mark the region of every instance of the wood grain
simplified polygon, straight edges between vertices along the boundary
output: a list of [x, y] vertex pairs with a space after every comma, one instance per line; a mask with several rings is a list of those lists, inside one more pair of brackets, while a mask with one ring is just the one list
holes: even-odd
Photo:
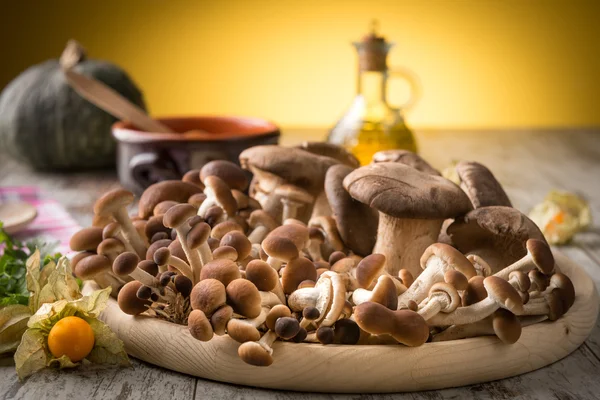
[[[278, 342], [273, 346], [275, 363], [267, 368], [253, 367], [242, 362], [237, 355], [238, 344], [226, 336], [213, 338], [210, 342], [200, 342], [191, 337], [186, 327], [146, 317], [132, 317], [121, 312], [113, 299], [101, 317], [124, 342], [128, 353], [143, 360], [166, 368], [201, 377], [226, 382], [269, 388], [323, 392], [392, 392], [426, 390], [453, 387], [499, 379], [532, 371], [561, 359], [581, 345], [594, 327], [599, 308], [597, 292], [594, 283], [581, 268], [561, 254], [556, 253], [557, 265], [572, 279], [577, 295], [575, 304], [566, 316], [552, 323], [546, 322], [525, 328], [519, 342], [507, 346], [494, 337], [483, 337], [447, 342], [431, 343], [415, 348], [400, 346], [356, 346], [305, 344]], [[310, 388], [306, 388], [306, 382], [311, 382]]]

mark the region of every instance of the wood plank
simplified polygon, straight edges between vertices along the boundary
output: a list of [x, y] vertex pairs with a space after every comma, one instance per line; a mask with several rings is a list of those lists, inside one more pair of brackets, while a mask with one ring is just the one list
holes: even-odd
[[122, 369], [114, 369], [103, 367], [88, 367], [84, 369], [65, 370], [61, 371], [53, 370], [45, 370], [33, 375], [23, 383], [19, 382], [15, 372], [14, 365], [7, 365], [6, 358], [0, 368], [0, 399], [33, 399], [40, 400], [44, 399], [59, 400], [88, 399], [92, 400], [121, 399], [143, 400], [156, 399], [192, 399], [196, 383], [194, 378], [171, 371], [149, 365], [143, 362], [133, 359], [134, 368]]
[[[397, 399], [401, 400], [476, 399], [509, 399], [516, 398], [524, 400], [568, 399], [587, 400], [597, 399], [600, 392], [600, 382], [597, 378], [597, 373], [600, 363], [588, 349], [582, 346], [568, 357], [545, 368], [513, 378], [465, 387], [433, 391], [397, 394], [351, 395], [286, 392], [273, 390], [255, 389], [242, 386], [215, 382], [199, 379], [197, 384], [195, 400], [213, 399], [218, 400], [258, 399], [271, 400], [330, 400], [340, 400], [361, 399], [384, 400]], [[311, 383], [307, 381], [305, 386], [310, 387]]]

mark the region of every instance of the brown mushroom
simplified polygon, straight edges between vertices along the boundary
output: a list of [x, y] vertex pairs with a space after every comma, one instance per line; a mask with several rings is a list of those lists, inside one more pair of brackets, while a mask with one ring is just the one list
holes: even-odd
[[550, 248], [546, 242], [534, 239], [529, 239], [526, 243], [527, 254], [524, 257], [503, 269], [494, 275], [504, 279], [508, 279], [511, 273], [518, 271], [526, 273], [535, 268], [545, 275], [549, 275], [553, 272], [555, 265], [554, 257]]
[[353, 199], [343, 186], [343, 179], [354, 170], [354, 169], [342, 164], [330, 167], [327, 172], [325, 179], [325, 192], [333, 214], [338, 231], [344, 245], [357, 254], [365, 256], [371, 253], [375, 244], [377, 236], [377, 229], [379, 216], [377, 211], [367, 205]]
[[236, 164], [225, 160], [213, 160], [204, 165], [200, 171], [200, 178], [202, 182], [205, 182], [206, 178], [210, 176], [216, 176], [226, 183], [230, 189], [235, 189], [244, 192], [248, 187], [248, 180], [245, 172]]
[[385, 162], [369, 165], [358, 169], [347, 175], [343, 182], [345, 188], [353, 198], [371, 206], [379, 211], [379, 222], [377, 239], [373, 252], [382, 254], [386, 256], [388, 272], [395, 276], [401, 268], [406, 268], [415, 278], [421, 273], [417, 262], [425, 249], [431, 244], [436, 242], [443, 220], [464, 214], [472, 208], [469, 199], [456, 185], [442, 177], [429, 175], [402, 164]]
[[366, 302], [375, 302], [381, 304], [389, 309], [396, 310], [398, 303], [398, 297], [395, 284], [390, 276], [386, 275], [380, 275], [376, 284], [372, 290], [358, 288], [352, 292], [352, 301], [356, 306]]
[[198, 210], [198, 215], [206, 218], [206, 213], [211, 206], [218, 206], [230, 217], [234, 216], [237, 210], [237, 203], [231, 192], [231, 188], [222, 180], [219, 177], [210, 175], [203, 180], [206, 186], [204, 193], [207, 197]]
[[201, 310], [205, 315], [209, 317], [222, 306], [226, 304], [226, 289], [222, 282], [215, 279], [207, 278], [196, 284], [193, 288], [190, 295], [190, 304], [193, 310]]
[[446, 314], [438, 314], [429, 319], [428, 323], [433, 326], [439, 326], [460, 325], [472, 323], [482, 319], [490, 315], [499, 308], [504, 308], [518, 315], [523, 312], [523, 305], [522, 300], [517, 291], [505, 280], [494, 276], [491, 276], [484, 279], [483, 284], [488, 294], [486, 298], [472, 305], [461, 307], [450, 313]]
[[430, 289], [427, 303], [423, 307], [418, 310], [418, 312], [426, 321], [439, 313], [450, 313], [456, 310], [461, 305], [461, 298], [455, 287], [445, 282], [436, 282]]
[[414, 311], [406, 310], [399, 310], [393, 311], [378, 303], [370, 302], [366, 302], [355, 307], [354, 314], [354, 318], [359, 327], [363, 330], [371, 334], [376, 335], [389, 334], [398, 342], [408, 346], [414, 347], [419, 346], [425, 343], [429, 336], [429, 329], [427, 324], [423, 317]]
[[116, 189], [104, 194], [101, 198], [97, 200], [94, 206], [94, 213], [101, 216], [111, 216], [120, 224], [122, 233], [124, 237], [132, 246], [140, 257], [144, 257], [146, 252], [146, 247], [142, 239], [133, 225], [131, 220], [125, 208], [133, 203], [134, 197], [131, 192], [121, 189]]
[[196, 169], [192, 169], [185, 173], [182, 178], [182, 181], [185, 182], [198, 186], [201, 190], [204, 190], [204, 185], [201, 180], [200, 175], [200, 170]]
[[232, 281], [241, 277], [240, 271], [237, 264], [227, 259], [218, 259], [210, 262], [204, 265], [201, 272], [200, 277], [200, 281], [211, 278], [216, 279], [222, 282], [226, 286]]
[[275, 196], [278, 196], [283, 206], [283, 210], [281, 220], [284, 221], [290, 218], [296, 218], [298, 214], [298, 210], [304, 208], [310, 208], [314, 202], [314, 198], [311, 194], [299, 187], [289, 184], [283, 184], [274, 189]]
[[95, 227], [91, 227], [87, 228], [84, 228], [80, 230], [73, 235], [70, 240], [70, 248], [74, 251], [96, 251], [96, 249], [103, 239], [103, 228]]
[[153, 261], [158, 265], [161, 272], [168, 270], [167, 266], [170, 266], [174, 268], [193, 282], [194, 282], [194, 273], [191, 267], [184, 261], [180, 258], [173, 255], [167, 247], [164, 247], [157, 250], [156, 251], [153, 256]]
[[476, 209], [457, 219], [448, 227], [448, 233], [452, 240], [453, 245], [464, 254], [476, 254], [488, 263], [492, 270], [492, 273], [496, 273], [525, 256], [527, 252], [526, 244], [529, 239], [536, 239], [546, 243], [542, 233], [536, 225], [527, 217], [517, 210], [510, 207], [494, 206], [492, 207], [483, 207]]
[[317, 272], [312, 262], [306, 258], [302, 257], [298, 257], [289, 261], [283, 271], [281, 281], [284, 294], [290, 294], [296, 290], [297, 290], [300, 283], [306, 280], [317, 281]]
[[407, 165], [419, 171], [426, 173], [430, 175], [441, 176], [440, 172], [434, 168], [426, 161], [417, 154], [407, 150], [394, 149], [396, 150], [383, 150], [375, 153], [372, 158], [372, 163], [391, 162], [395, 162]]
[[274, 269], [279, 270], [283, 262], [288, 262], [292, 259], [298, 257], [301, 250], [305, 248], [309, 241], [309, 233], [307, 228], [298, 224], [289, 224], [278, 227], [269, 233], [262, 243], [262, 248], [269, 257], [267, 261]]
[[210, 321], [207, 317], [204, 312], [199, 309], [196, 309], [189, 313], [188, 320], [188, 328], [192, 337], [198, 340], [203, 341], [208, 341], [212, 338], [214, 333]]
[[252, 248], [252, 244], [244, 234], [243, 232], [235, 231], [230, 231], [222, 237], [220, 242], [220, 246], [228, 246], [232, 247], [236, 250], [238, 257], [235, 261], [240, 261], [244, 259], [250, 255]]
[[227, 302], [233, 309], [236, 313], [248, 318], [255, 318], [260, 314], [261, 308], [261, 297], [259, 291], [253, 283], [245, 279], [235, 279], [226, 286]]
[[117, 301], [120, 309], [125, 313], [131, 315], [137, 315], [146, 311], [151, 304], [151, 301], [139, 298], [137, 295], [138, 290], [143, 286], [143, 283], [136, 281], [132, 281], [125, 284], [118, 293]]
[[[138, 208], [138, 215], [143, 219], [147, 219], [152, 215], [155, 208], [159, 203], [166, 201], [174, 201], [180, 203], [184, 203], [194, 194], [202, 192], [202, 189], [194, 184], [177, 180], [166, 180], [154, 184], [150, 186], [145, 190], [140, 198]], [[155, 215], [160, 215], [161, 211], [153, 213]], [[166, 203], [172, 205], [172, 203]]]
[[460, 186], [470, 199], [474, 209], [483, 207], [494, 206], [501, 206], [512, 207], [511, 202], [500, 184], [488, 168], [483, 165], [476, 162], [462, 161], [457, 164], [455, 168], [461, 182]]
[[268, 234], [268, 233], [274, 229], [278, 226], [277, 222], [268, 213], [263, 210], [254, 210], [250, 215], [248, 222], [250, 227], [254, 230], [247, 236], [251, 243], [256, 243], [260, 244]]
[[357, 158], [350, 152], [341, 146], [326, 142], [314, 142], [304, 141], [297, 147], [310, 153], [335, 159], [345, 165], [356, 169], [360, 164]]
[[[188, 204], [179, 204], [169, 209], [163, 218], [163, 222], [166, 227], [174, 229], [177, 233], [181, 247], [192, 269], [195, 282], [197, 281], [195, 278], [199, 276], [203, 266], [198, 252], [189, 247], [187, 238], [188, 232], [191, 229], [187, 223], [188, 220], [196, 215], [196, 209], [192, 206]], [[197, 227], [198, 225], [193, 226]]]

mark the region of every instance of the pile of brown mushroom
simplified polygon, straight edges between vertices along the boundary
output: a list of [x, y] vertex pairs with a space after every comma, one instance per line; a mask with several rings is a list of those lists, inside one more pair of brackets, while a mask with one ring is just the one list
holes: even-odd
[[[259, 146], [245, 150], [240, 157], [241, 168], [227, 161], [212, 161], [199, 170], [188, 171], [181, 181], [164, 181], [150, 186], [140, 197], [137, 216], [127, 212], [135, 197], [125, 190], [113, 190], [96, 201], [94, 224], [73, 236], [70, 246], [79, 253], [71, 260], [77, 277], [95, 280], [101, 287], [112, 286], [122, 312], [133, 315], [143, 313], [188, 326], [191, 336], [203, 342], [225, 333], [240, 344], [238, 354], [248, 364], [268, 367], [273, 361], [273, 343], [277, 340], [331, 344], [398, 344], [417, 346], [430, 342], [493, 334], [507, 344], [518, 341], [522, 326], [560, 318], [574, 303], [575, 291], [569, 278], [557, 270], [551, 251], [538, 227], [514, 207], [488, 168], [472, 161], [457, 164], [460, 187], [446, 179], [416, 154], [399, 150], [376, 153], [372, 164], [359, 168], [357, 159], [340, 147], [322, 143], [306, 143], [299, 147]], [[254, 176], [249, 183], [247, 170]]]

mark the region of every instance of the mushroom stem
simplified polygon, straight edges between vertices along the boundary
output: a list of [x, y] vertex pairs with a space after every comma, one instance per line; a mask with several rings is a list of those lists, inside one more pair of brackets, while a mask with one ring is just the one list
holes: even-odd
[[484, 336], [495, 335], [492, 323], [492, 320], [490, 316], [470, 324], [453, 325], [438, 334], [433, 335], [432, 342], [455, 340], [480, 336]]
[[258, 225], [248, 236], [249, 241], [254, 244], [259, 244], [262, 242], [269, 232], [269, 230], [266, 226], [262, 225]]
[[183, 224], [175, 228], [182, 248], [190, 264], [190, 266], [193, 272], [193, 277], [192, 282], [196, 283], [200, 280], [200, 276], [201, 270], [203, 265], [198, 252], [191, 250], [187, 243], [186, 236], [190, 229], [185, 229], [184, 226], [190, 226], [186, 224]]
[[272, 292], [259, 291], [261, 299], [261, 305], [264, 307], [272, 307], [279, 304], [282, 304], [282, 302], [276, 294]]
[[409, 288], [398, 297], [398, 307], [399, 309], [406, 306], [407, 302], [411, 300], [419, 304], [427, 298], [429, 290], [435, 283], [444, 281], [444, 275], [447, 270], [452, 268], [447, 266], [439, 257], [434, 256], [427, 260], [426, 267], [420, 275], [415, 280]]
[[319, 261], [323, 260], [323, 257], [321, 251], [321, 245], [322, 241], [314, 240], [310, 240], [309, 244], [307, 248], [308, 252], [310, 255], [312, 259], [312, 261]]
[[178, 270], [181, 274], [185, 276], [189, 279], [194, 283], [198, 282], [194, 281], [194, 277], [193, 272], [190, 266], [183, 260], [178, 257], [171, 255], [169, 258], [168, 264], [166, 265], [169, 265]]
[[278, 271], [281, 269], [283, 262], [280, 260], [273, 257], [269, 256], [266, 261], [271, 267], [277, 271]]
[[283, 205], [282, 220], [283, 221], [284, 221], [291, 218], [296, 218], [297, 214], [298, 214], [298, 210], [303, 204], [284, 198], [280, 198]]
[[[202, 266], [206, 265], [207, 263], [213, 260], [213, 256], [210, 247], [207, 242], [203, 242], [197, 249], [200, 260], [202, 264]], [[198, 279], [199, 277], [199, 271], [198, 273]]]
[[135, 250], [135, 251], [142, 260], [145, 257], [146, 247], [142, 239], [133, 224], [125, 208], [121, 207], [112, 215], [115, 219], [121, 226], [121, 231], [124, 237], [131, 245]]
[[498, 252], [494, 248], [490, 248], [482, 247], [482, 248], [471, 250], [466, 255], [468, 259], [472, 262], [477, 271], [481, 270], [483, 274], [484, 273], [488, 273], [491, 275], [501, 270], [506, 266], [503, 262]]
[[426, 321], [430, 319], [435, 315], [436, 315], [444, 308], [440, 301], [440, 297], [434, 297], [429, 300], [423, 307], [418, 310], [418, 312]]
[[481, 301], [469, 306], [457, 308], [454, 312], [447, 314], [436, 314], [427, 321], [430, 326], [442, 326], [470, 324], [478, 321], [490, 315], [499, 308], [499, 306], [496, 301], [489, 297], [488, 297]]
[[420, 257], [428, 246], [436, 242], [444, 219], [409, 219], [395, 218], [381, 212], [380, 213], [377, 241], [372, 253], [379, 253], [385, 255], [387, 262], [386, 269], [391, 275], [396, 276], [401, 269], [405, 268], [415, 277], [419, 276], [421, 272], [419, 264]]
[[278, 337], [276, 333], [272, 330], [268, 330], [260, 339], [257, 343], [262, 346], [269, 354], [273, 354], [272, 345], [275, 342]]

